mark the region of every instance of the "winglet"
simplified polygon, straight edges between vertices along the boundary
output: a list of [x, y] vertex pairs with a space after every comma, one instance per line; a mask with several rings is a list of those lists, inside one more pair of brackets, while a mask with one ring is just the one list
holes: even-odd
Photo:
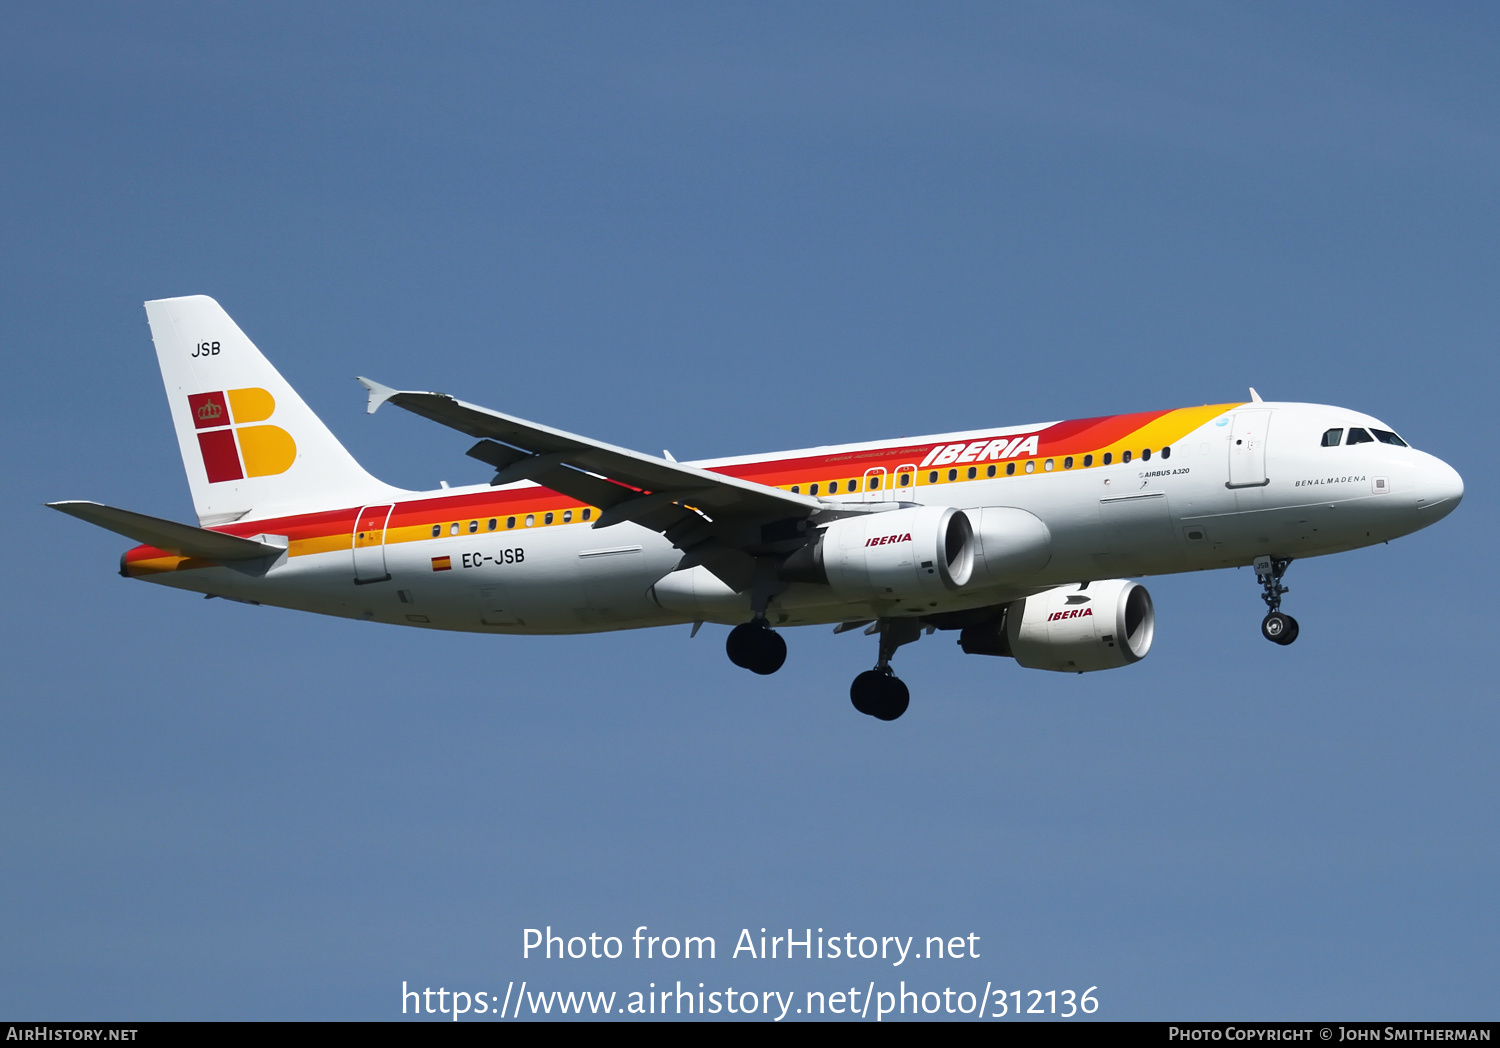
[[368, 391], [367, 414], [372, 414], [384, 403], [400, 391], [361, 376], [356, 376], [357, 381], [363, 385]]
[[1249, 392], [1253, 403], [1262, 403], [1263, 399], [1253, 387], [1250, 387]]

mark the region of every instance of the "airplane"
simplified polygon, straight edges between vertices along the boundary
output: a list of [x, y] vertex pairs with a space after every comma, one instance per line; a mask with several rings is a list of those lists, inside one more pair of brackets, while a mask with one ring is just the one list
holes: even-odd
[[363, 377], [369, 413], [389, 403], [478, 440], [466, 453], [496, 470], [490, 483], [420, 492], [392, 487], [367, 474], [213, 298], [193, 296], [144, 303], [198, 520], [197, 527], [81, 500], [48, 505], [141, 543], [121, 556], [121, 575], [220, 598], [417, 628], [507, 634], [569, 634], [693, 623], [730, 625], [725, 649], [733, 664], [763, 676], [781, 669], [788, 649], [778, 627], [822, 624], [878, 636], [877, 663], [854, 678], [849, 695], [858, 712], [889, 722], [907, 711], [911, 693], [890, 667], [898, 648], [938, 631], [953, 631], [964, 653], [1011, 658], [1025, 668], [1079, 673], [1127, 666], [1147, 656], [1156, 630], [1154, 604], [1138, 577], [1251, 565], [1267, 607], [1261, 634], [1281, 646], [1297, 640], [1299, 623], [1280, 609], [1291, 561], [1374, 545], [1419, 530], [1450, 514], [1465, 493], [1459, 473], [1368, 414], [1316, 404], [1246, 401], [690, 462], [632, 451], [430, 392], [400, 391]]

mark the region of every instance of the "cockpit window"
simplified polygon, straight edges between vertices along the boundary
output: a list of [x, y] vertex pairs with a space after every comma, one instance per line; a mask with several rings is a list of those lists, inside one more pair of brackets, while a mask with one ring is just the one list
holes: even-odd
[[1321, 444], [1325, 447], [1332, 447], [1339, 446], [1343, 433], [1343, 428], [1334, 428], [1328, 430], [1323, 434]]
[[1385, 444], [1404, 447], [1408, 446], [1405, 441], [1393, 432], [1379, 429], [1371, 429], [1372, 432], [1378, 441]]
[[1351, 428], [1348, 437], [1346, 444], [1351, 445], [1370, 442], [1374, 441], [1368, 432], [1362, 428]]

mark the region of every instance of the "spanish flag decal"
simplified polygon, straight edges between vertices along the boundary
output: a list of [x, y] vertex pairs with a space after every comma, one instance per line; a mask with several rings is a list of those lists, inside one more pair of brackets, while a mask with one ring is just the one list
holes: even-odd
[[451, 570], [451, 557], [446, 556], [432, 558], [431, 562], [433, 572]]
[[267, 391], [258, 387], [189, 395], [188, 399], [208, 480], [213, 483], [285, 473], [296, 460], [296, 442], [287, 431], [275, 425], [249, 425], [269, 419], [275, 408], [274, 397]]

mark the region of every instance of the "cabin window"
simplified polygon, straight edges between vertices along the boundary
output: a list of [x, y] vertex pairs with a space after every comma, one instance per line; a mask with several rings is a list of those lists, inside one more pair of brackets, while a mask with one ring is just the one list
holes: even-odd
[[1036, 464], [1034, 460], [1028, 460], [1025, 464], [1025, 472], [1029, 474], [1034, 472]]
[[938, 482], [938, 474], [935, 470], [929, 473], [928, 484], [934, 484]]
[[958, 472], [956, 468], [948, 471], [947, 479], [951, 482], [957, 479]]
[[513, 529], [516, 525], [516, 517], [511, 516], [506, 519], [506, 529]]
[[848, 481], [848, 491], [855, 492], [859, 490], [859, 481], [857, 479]]
[[903, 473], [898, 475], [898, 485], [901, 487], [909, 486], [911, 478], [910, 474]]
[[487, 531], [496, 531], [498, 522], [496, 518], [490, 518], [487, 523]]
[[568, 510], [563, 513], [563, 523], [570, 523], [573, 518], [573, 510]]
[[1161, 450], [1161, 456], [1164, 460], [1170, 458], [1171, 452], [1171, 446], [1164, 446]]
[[1379, 429], [1372, 428], [1371, 431], [1379, 442], [1390, 445], [1406, 447], [1408, 446], [1405, 441], [1393, 432]]
[[816, 496], [819, 492], [819, 485], [816, 483], [810, 485], [809, 490], [810, 495]]
[[839, 485], [837, 481], [828, 483], [828, 492], [830, 495], [838, 493]]
[[1351, 428], [1345, 445], [1352, 445], [1370, 442], [1374, 442], [1372, 437], [1363, 428]]
[[478, 520], [470, 520], [468, 527], [468, 532], [472, 534], [478, 531]]
[[876, 476], [870, 478], [869, 485], [868, 484], [870, 490], [878, 490], [881, 485], [880, 477]]
[[793, 485], [790, 489], [792, 493], [800, 494], [800, 485]]
[[1121, 459], [1122, 463], [1129, 463], [1132, 459], [1132, 452], [1128, 450], [1122, 453], [1122, 457]]
[[1149, 461], [1152, 453], [1150, 448], [1145, 448], [1142, 453], [1142, 461]]
[[525, 527], [532, 527], [535, 523], [535, 514], [527, 514], [524, 521]]
[[1015, 475], [1016, 463], [1013, 461], [1006, 464], [1006, 472], [1007, 476]]
[[1072, 469], [1074, 465], [1074, 459], [1071, 455], [1064, 458], [1064, 469]]
[[432, 527], [432, 537], [436, 538], [441, 535], [441, 524], [434, 524]]
[[1083, 463], [1084, 467], [1091, 467], [1093, 464], [1093, 454], [1084, 455]]
[[592, 512], [591, 508], [584, 508], [581, 515], [581, 520], [586, 521], [590, 520]]
[[969, 466], [967, 472], [968, 479], [975, 479], [977, 476], [977, 467]]
[[544, 525], [551, 525], [554, 521], [554, 514], [551, 512], [547, 512], [544, 517]]
[[1107, 452], [1103, 454], [1102, 463], [1104, 465], [1110, 465], [1112, 462], [1112, 453]]
[[995, 465], [992, 464], [987, 467], [986, 472], [986, 476], [991, 478], [995, 476], [997, 471]]
[[1322, 437], [1321, 446], [1326, 447], [1334, 447], [1340, 445], [1344, 430], [1341, 428], [1333, 428], [1325, 431]]
[[459, 524], [456, 522], [450, 523], [449, 534], [455, 536], [459, 534], [460, 528]]

